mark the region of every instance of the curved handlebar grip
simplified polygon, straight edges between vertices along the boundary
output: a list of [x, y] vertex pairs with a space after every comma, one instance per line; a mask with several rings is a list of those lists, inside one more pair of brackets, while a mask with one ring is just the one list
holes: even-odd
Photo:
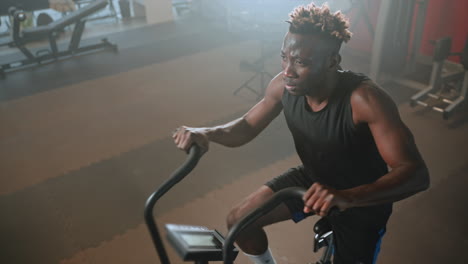
[[184, 163], [176, 170], [173, 173], [168, 180], [161, 185], [157, 190], [150, 195], [146, 202], [144, 213], [144, 218], [152, 238], [154, 244], [161, 262], [161, 264], [169, 264], [170, 262], [168, 257], [158, 230], [156, 222], [153, 215], [153, 209], [157, 201], [168, 191], [176, 184], [180, 181], [186, 176], [194, 169], [202, 155], [200, 146], [194, 144], [190, 147], [188, 156]]
[[187, 158], [188, 160], [192, 158], [191, 157], [190, 155], [194, 155], [193, 159], [194, 158], [200, 159], [199, 158], [204, 154], [201, 151], [201, 147], [195, 143], [190, 147], [189, 152], [189, 157]]
[[288, 199], [301, 199], [304, 195], [306, 190], [304, 188], [294, 187], [290, 187], [292, 188], [287, 188], [276, 193], [267, 201], [262, 205], [244, 217], [231, 228], [225, 240], [223, 247], [223, 260], [225, 264], [232, 264], [233, 262], [232, 252], [233, 250], [235, 240], [240, 232], [259, 218], [267, 213], [273, 209], [277, 206], [282, 202]]
[[[250, 213], [245, 216], [232, 227], [228, 233], [225, 240], [223, 247], [223, 258], [224, 264], [233, 264], [233, 259], [232, 254], [235, 240], [241, 231], [243, 231], [246, 227], [250, 225], [262, 216], [266, 214], [276, 207], [281, 203], [289, 199], [302, 199], [306, 191], [306, 188], [295, 187], [291, 187], [282, 190], [276, 193], [268, 200], [262, 205]], [[328, 216], [336, 216], [340, 211], [338, 207], [332, 207], [329, 211]]]

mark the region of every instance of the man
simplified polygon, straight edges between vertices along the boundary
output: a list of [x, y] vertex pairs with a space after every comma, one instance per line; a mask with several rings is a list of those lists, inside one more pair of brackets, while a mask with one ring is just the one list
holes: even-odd
[[342, 42], [347, 42], [352, 35], [348, 30], [348, 23], [341, 13], [332, 14], [326, 6], [318, 7], [313, 4], [296, 8], [290, 15], [289, 31], [285, 36], [281, 52], [283, 71], [276, 76], [267, 87], [264, 98], [241, 118], [220, 126], [204, 128], [181, 127], [172, 135], [179, 149], [188, 150], [193, 143], [199, 144], [206, 152], [209, 140], [230, 147], [240, 146], [255, 138], [282, 110], [294, 140], [297, 152], [303, 164], [286, 172], [270, 181], [249, 196], [231, 211], [227, 218], [229, 228], [248, 212], [257, 207], [281, 189], [294, 186], [304, 187], [308, 189], [302, 201], [288, 201], [261, 218], [238, 237], [237, 244], [255, 263], [275, 263], [268, 248], [267, 237], [262, 227], [289, 219], [297, 222], [314, 213], [325, 217], [331, 207], [338, 207], [342, 213], [330, 218], [335, 238], [335, 248], [334, 263], [375, 263], [381, 239], [394, 202], [408, 197], [429, 187], [429, 177], [427, 168], [416, 146], [411, 133], [401, 120], [395, 104], [387, 94], [365, 76], [341, 70], [339, 50]]

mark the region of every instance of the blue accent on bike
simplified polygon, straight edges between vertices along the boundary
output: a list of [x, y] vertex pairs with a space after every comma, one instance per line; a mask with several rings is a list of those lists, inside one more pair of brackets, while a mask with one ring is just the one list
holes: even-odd
[[303, 212], [299, 211], [292, 213], [292, 220], [296, 223], [297, 223], [306, 218], [308, 216]]
[[380, 251], [382, 240], [383, 237], [386, 231], [386, 229], [384, 228], [380, 230], [378, 234], [379, 234], [379, 238], [377, 242], [376, 247], [374, 254], [373, 262], [371, 263], [375, 264], [377, 262], [377, 258]]

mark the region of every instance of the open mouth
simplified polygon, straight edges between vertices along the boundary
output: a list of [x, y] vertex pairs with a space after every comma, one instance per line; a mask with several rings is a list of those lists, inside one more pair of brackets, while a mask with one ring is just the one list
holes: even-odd
[[284, 78], [283, 80], [286, 88], [288, 89], [292, 89], [296, 87], [297, 85], [297, 84], [288, 78]]
[[286, 89], [292, 91], [296, 90], [297, 86], [296, 84], [290, 84], [286, 83], [285, 86]]

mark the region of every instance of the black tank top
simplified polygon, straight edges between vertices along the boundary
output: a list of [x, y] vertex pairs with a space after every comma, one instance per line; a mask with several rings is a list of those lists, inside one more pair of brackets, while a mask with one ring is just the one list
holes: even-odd
[[338, 85], [325, 108], [317, 112], [313, 112], [308, 105], [305, 96], [295, 96], [284, 90], [282, 100], [286, 121], [294, 139], [295, 147], [304, 167], [305, 171], [313, 180], [337, 189], [345, 189], [373, 182], [388, 172], [388, 168], [378, 151], [373, 137], [367, 124], [354, 125], [350, 100], [351, 93], [358, 87], [361, 82], [369, 79], [365, 76], [348, 71], [340, 71]]

